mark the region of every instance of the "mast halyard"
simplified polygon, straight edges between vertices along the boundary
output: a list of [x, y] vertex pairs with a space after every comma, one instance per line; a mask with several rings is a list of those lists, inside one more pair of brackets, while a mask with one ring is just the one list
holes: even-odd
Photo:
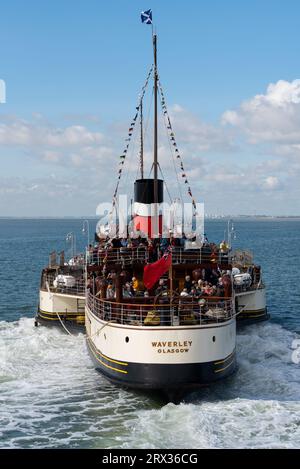
[[158, 84], [157, 61], [157, 36], [155, 33], [153, 36], [154, 64], [154, 159], [153, 163], [154, 177], [154, 214], [153, 233], [154, 237], [159, 237], [158, 209], [158, 141], [157, 106]]

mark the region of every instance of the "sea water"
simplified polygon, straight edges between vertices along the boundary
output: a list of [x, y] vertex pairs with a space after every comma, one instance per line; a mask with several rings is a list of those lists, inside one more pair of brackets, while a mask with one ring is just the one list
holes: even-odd
[[[82, 249], [87, 240], [82, 234], [82, 220], [1, 220], [0, 221], [0, 447], [5, 448], [247, 448], [300, 448], [300, 365], [292, 360], [292, 342], [300, 336], [300, 288], [299, 283], [300, 221], [235, 221], [236, 233], [235, 247], [246, 247], [255, 252], [255, 258], [262, 266], [267, 288], [268, 307], [272, 318], [269, 322], [249, 326], [238, 331], [237, 343], [238, 371], [234, 376], [211, 387], [189, 395], [180, 405], [164, 404], [158, 397], [121, 389], [110, 384], [95, 371], [88, 355], [83, 335], [69, 336], [54, 328], [34, 327], [33, 317], [37, 309], [40, 269], [47, 264], [49, 252], [69, 248], [65, 240], [67, 233], [72, 232], [76, 235], [78, 248]], [[224, 237], [225, 221], [210, 221], [205, 225], [209, 240], [220, 240]], [[95, 222], [90, 220], [90, 231], [93, 232]]]

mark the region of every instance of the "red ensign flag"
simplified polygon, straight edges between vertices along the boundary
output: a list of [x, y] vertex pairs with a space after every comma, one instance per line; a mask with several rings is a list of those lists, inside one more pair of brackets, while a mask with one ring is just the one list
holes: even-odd
[[161, 259], [151, 264], [147, 264], [144, 268], [144, 273], [143, 278], [144, 284], [147, 289], [151, 289], [153, 286], [169, 268], [172, 263], [172, 254], [170, 250], [163, 255]]

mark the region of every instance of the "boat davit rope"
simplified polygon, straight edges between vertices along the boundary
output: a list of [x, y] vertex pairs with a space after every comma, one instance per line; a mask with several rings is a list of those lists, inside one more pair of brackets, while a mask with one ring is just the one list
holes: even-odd
[[67, 333], [72, 336], [73, 335], [67, 328], [64, 324], [60, 317], [58, 312], [56, 312], [56, 314], [62, 326]]

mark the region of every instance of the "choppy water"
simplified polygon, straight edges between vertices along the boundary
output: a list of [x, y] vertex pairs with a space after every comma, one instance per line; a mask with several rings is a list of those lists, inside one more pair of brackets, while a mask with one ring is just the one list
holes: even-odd
[[[293, 339], [299, 338], [300, 290], [298, 276], [300, 245], [300, 222], [235, 222], [238, 233], [237, 245], [246, 246], [255, 251], [257, 260], [262, 264], [268, 287], [268, 303], [272, 318], [271, 322], [250, 327], [238, 333], [238, 373], [227, 381], [191, 395], [180, 405], [164, 405], [158, 399], [113, 387], [95, 372], [88, 356], [83, 335], [68, 337], [56, 329], [34, 328], [32, 318], [36, 309], [40, 268], [47, 262], [48, 251], [64, 248], [66, 232], [76, 231], [80, 246], [85, 242], [80, 233], [82, 221], [76, 220], [10, 221], [0, 220], [0, 440], [0, 447], [21, 448], [41, 447], [138, 448], [245, 448], [277, 447], [300, 448], [300, 366], [291, 361], [291, 346]], [[224, 223], [211, 221], [207, 226], [208, 235], [219, 239], [223, 237]]]

